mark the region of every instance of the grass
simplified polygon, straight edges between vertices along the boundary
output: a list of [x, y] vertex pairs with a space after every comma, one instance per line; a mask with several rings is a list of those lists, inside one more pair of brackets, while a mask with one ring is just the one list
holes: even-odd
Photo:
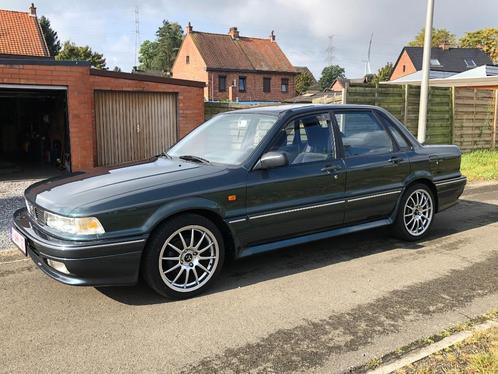
[[498, 151], [484, 150], [469, 152], [462, 155], [461, 170], [462, 174], [466, 176], [469, 181], [486, 181], [498, 179]]
[[437, 373], [465, 373], [488, 374], [494, 374], [498, 373], [498, 326], [484, 331], [477, 332], [465, 340], [453, 346], [429, 356], [396, 372], [399, 374], [414, 374]]

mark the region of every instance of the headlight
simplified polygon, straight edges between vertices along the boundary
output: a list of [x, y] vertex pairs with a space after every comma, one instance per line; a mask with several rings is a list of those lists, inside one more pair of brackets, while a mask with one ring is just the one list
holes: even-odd
[[46, 225], [58, 231], [73, 234], [84, 235], [101, 234], [106, 232], [103, 227], [97, 218], [93, 217], [76, 218], [66, 217], [60, 216], [49, 212], [45, 212], [45, 217]]

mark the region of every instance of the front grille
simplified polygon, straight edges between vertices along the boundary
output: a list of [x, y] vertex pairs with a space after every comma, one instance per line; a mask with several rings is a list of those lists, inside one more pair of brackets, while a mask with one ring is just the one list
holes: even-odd
[[45, 213], [44, 210], [38, 207], [27, 201], [26, 202], [27, 208], [30, 215], [38, 224], [42, 225], [46, 225]]

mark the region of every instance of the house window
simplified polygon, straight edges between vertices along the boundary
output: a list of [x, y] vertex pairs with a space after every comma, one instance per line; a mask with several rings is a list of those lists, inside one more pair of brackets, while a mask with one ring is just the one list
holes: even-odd
[[190, 64], [190, 57], [188, 54], [186, 57], [186, 64]]
[[464, 59], [464, 61], [466, 65], [466, 67], [471, 68], [475, 67], [477, 66], [474, 60], [472, 59]]
[[267, 77], [263, 78], [263, 92], [267, 93], [271, 92], [271, 78], [265, 78]]
[[239, 79], [239, 92], [245, 92], [246, 90], [246, 77], [244, 76], [240, 76]]
[[406, 65], [403, 65], [402, 68], [403, 73], [406, 72]]
[[287, 78], [282, 78], [281, 81], [281, 92], [283, 93], [287, 93], [289, 90], [289, 79]]
[[226, 90], [226, 76], [224, 75], [220, 75], [218, 78], [218, 91], [221, 92], [225, 92]]
[[430, 65], [433, 66], [442, 66], [439, 60], [435, 58], [431, 58], [430, 61]]

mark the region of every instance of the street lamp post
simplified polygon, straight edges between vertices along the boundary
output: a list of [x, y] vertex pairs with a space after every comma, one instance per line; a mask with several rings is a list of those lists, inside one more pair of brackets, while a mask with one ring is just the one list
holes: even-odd
[[428, 100], [429, 86], [430, 66], [430, 62], [432, 42], [432, 31], [434, 7], [434, 0], [427, 0], [427, 6], [425, 30], [424, 43], [423, 57], [422, 76], [420, 96], [419, 116], [418, 125], [418, 133], [417, 137], [420, 143], [424, 143], [426, 139], [426, 128], [427, 120]]

